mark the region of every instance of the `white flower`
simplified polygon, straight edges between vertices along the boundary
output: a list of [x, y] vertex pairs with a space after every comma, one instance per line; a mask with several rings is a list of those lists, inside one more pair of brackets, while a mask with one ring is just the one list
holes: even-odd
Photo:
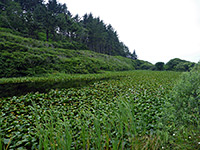
[[175, 136], [175, 133], [172, 135]]
[[197, 143], [200, 145], [200, 142]]

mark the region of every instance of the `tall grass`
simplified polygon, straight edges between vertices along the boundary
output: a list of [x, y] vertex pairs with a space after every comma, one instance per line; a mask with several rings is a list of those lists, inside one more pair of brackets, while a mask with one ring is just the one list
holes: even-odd
[[17, 83], [35, 82], [64, 82], [79, 81], [89, 81], [94, 80], [109, 79], [117, 77], [130, 76], [130, 74], [143, 72], [145, 71], [122, 71], [124, 72], [117, 71], [115, 72], [106, 71], [96, 74], [67, 74], [63, 73], [47, 74], [42, 75], [44, 76], [32, 77], [26, 77], [8, 78], [1, 78], [0, 80], [0, 84]]
[[163, 112], [162, 117], [160, 121], [161, 128], [160, 133], [161, 137], [165, 137], [160, 140], [163, 142], [167, 150], [171, 148], [176, 149], [200, 149], [200, 121], [199, 117], [200, 113], [200, 63], [198, 63], [191, 72], [184, 73], [176, 84], [168, 97], [168, 101], [165, 103]]

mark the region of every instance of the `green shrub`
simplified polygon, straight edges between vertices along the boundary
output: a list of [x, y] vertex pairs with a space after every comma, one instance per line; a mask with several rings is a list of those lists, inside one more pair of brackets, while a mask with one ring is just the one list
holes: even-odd
[[171, 59], [170, 61], [166, 63], [165, 68], [166, 70], [177, 71], [189, 71], [194, 67], [195, 63], [184, 60], [178, 59], [180, 58], [174, 58], [176, 59]]
[[0, 50], [3, 51], [4, 50], [5, 52], [5, 50], [9, 52], [18, 51], [28, 51], [28, 48], [27, 47], [17, 43], [5, 42], [0, 42]]
[[138, 70], [153, 70], [154, 65], [149, 62], [141, 60], [134, 60], [133, 64], [134, 62], [134, 68]]
[[199, 117], [200, 113], [200, 67], [200, 63], [195, 66], [195, 67], [191, 72], [187, 72], [183, 73], [180, 79], [176, 84], [171, 92], [171, 93], [168, 99], [169, 99], [166, 103], [164, 115], [165, 116], [164, 121], [167, 125], [168, 123], [166, 122], [170, 122], [175, 126], [183, 126], [187, 127], [192, 125], [197, 127], [199, 125], [200, 121]]
[[[200, 112], [200, 70], [198, 69], [196, 70], [194, 70], [189, 73], [185, 73], [183, 74], [181, 79], [175, 87], [174, 90], [173, 97], [174, 101], [173, 105], [176, 111], [175, 115], [178, 122], [185, 124], [198, 124], [200, 120], [199, 118]], [[200, 64], [200, 63], [195, 67], [198, 68]]]
[[164, 62], [158, 62], [155, 64], [156, 70], [160, 71], [164, 70]]
[[176, 71], [189, 71], [194, 67], [195, 63], [187, 62], [182, 62], [178, 64], [175, 68]]
[[[103, 54], [93, 52], [88, 50], [83, 50], [86, 49], [85, 45], [73, 41], [71, 42], [66, 40], [54, 42], [46, 42], [20, 36], [9, 30], [4, 32], [4, 31], [1, 27], [0, 30], [0, 77], [12, 77], [29, 76], [33, 76], [42, 74], [55, 72], [70, 73], [78, 73], [82, 74], [91, 73], [96, 73], [102, 70], [111, 71], [122, 71], [138, 69], [147, 69], [154, 65], [147, 62], [138, 60], [134, 60], [119, 56], [111, 56]], [[45, 36], [41, 31], [38, 35], [42, 40]], [[73, 48], [75, 50], [69, 50]]]
[[199, 143], [200, 139], [199, 135], [200, 133], [200, 117], [199, 119], [200, 111], [200, 63], [198, 63], [191, 72], [189, 72], [183, 73], [180, 79], [174, 87], [172, 91], [171, 90], [171, 95], [166, 100], [163, 111], [162, 118], [160, 124], [159, 124], [161, 128], [160, 133], [166, 149], [199, 149], [200, 147]]

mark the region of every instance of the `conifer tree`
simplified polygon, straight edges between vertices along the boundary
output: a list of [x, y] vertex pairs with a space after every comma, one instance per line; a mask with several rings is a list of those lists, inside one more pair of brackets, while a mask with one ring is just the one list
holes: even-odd
[[[25, 35], [34, 38], [39, 38], [39, 32], [42, 32], [46, 34], [46, 41], [53, 40], [68, 40], [71, 42], [75, 41], [85, 45], [89, 49], [96, 52], [112, 55], [118, 55], [126, 57], [126, 56], [131, 55], [128, 48], [124, 43], [120, 41], [117, 33], [111, 25], [106, 25], [99, 17], [95, 17], [91, 14], [85, 14], [82, 19], [77, 15], [73, 18], [71, 14], [67, 9], [67, 6], [59, 3], [57, 0], [50, 0], [46, 3], [44, 3], [44, 0], [0, 0], [0, 19], [3, 21], [0, 21], [0, 26], [10, 28], [19, 31]], [[137, 60], [137, 56], [134, 51], [133, 58]]]
[[136, 60], [138, 58], [136, 53], [135, 50], [135, 48], [132, 54], [132, 59]]
[[31, 12], [35, 11], [33, 10], [38, 6], [36, 5], [40, 5], [45, 2], [43, 1], [45, 0], [14, 0], [14, 1], [19, 3], [21, 5], [22, 9], [26, 11], [27, 13], [27, 11]]
[[21, 8], [21, 6], [17, 3], [11, 0], [7, 0], [9, 1], [2, 1], [0, 5], [1, 6], [0, 17], [0, 26], [3, 27], [10, 28], [17, 31], [23, 32], [24, 26], [24, 22], [25, 22], [24, 18], [23, 11]]

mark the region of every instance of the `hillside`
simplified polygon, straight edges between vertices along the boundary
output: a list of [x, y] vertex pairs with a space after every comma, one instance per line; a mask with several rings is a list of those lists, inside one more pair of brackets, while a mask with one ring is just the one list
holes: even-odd
[[75, 43], [65, 42], [45, 42], [37, 40], [31, 38], [27, 38], [20, 36], [20, 34], [7, 29], [1, 28], [0, 31], [0, 47], [1, 51], [0, 60], [0, 77], [8, 77], [31, 76], [38, 75], [48, 73], [55, 73], [59, 72], [66, 73], [96, 73], [102, 71], [115, 71], [130, 70], [139, 69], [146, 64], [146, 66], [153, 66], [152, 64], [139, 60], [134, 60], [120, 56], [111, 56], [104, 54], [102, 54], [87, 50], [76, 50], [76, 47], [81, 49], [81, 46]]
[[23, 36], [39, 40], [51, 42], [55, 44], [60, 47], [60, 43], [65, 42], [64, 47], [70, 47], [70, 49], [87, 49], [96, 52], [110, 55], [115, 56], [127, 56], [137, 58], [137, 56], [135, 53], [131, 54], [128, 47], [121, 41], [120, 42], [119, 37], [117, 31], [113, 28], [111, 24], [106, 24], [98, 17], [94, 17], [91, 13], [83, 15], [85, 16], [72, 15], [68, 9], [66, 4], [62, 4], [55, 0], [47, 0], [49, 1], [41, 0], [25, 0], [27, 1], [19, 0], [8, 0], [0, 2], [0, 27], [7, 28], [11, 29], [18, 32]]
[[135, 51], [131, 53], [128, 48], [119, 38], [117, 31], [113, 28], [111, 24], [106, 24], [99, 17], [95, 17], [90, 13], [81, 17], [77, 15], [72, 15], [68, 9], [66, 4], [62, 4], [55, 0], [48, 0], [48, 2], [43, 0], [25, 0], [8, 0], [0, 2], [0, 77], [38, 76], [48, 73], [66, 73], [70, 74], [77, 73], [95, 73], [103, 71], [118, 71], [139, 69], [146, 70], [157, 70], [161, 71], [165, 70], [176, 71], [190, 71], [194, 64], [190, 62], [178, 59], [171, 60], [166, 64], [159, 62], [154, 65], [148, 62], [139, 60]]

